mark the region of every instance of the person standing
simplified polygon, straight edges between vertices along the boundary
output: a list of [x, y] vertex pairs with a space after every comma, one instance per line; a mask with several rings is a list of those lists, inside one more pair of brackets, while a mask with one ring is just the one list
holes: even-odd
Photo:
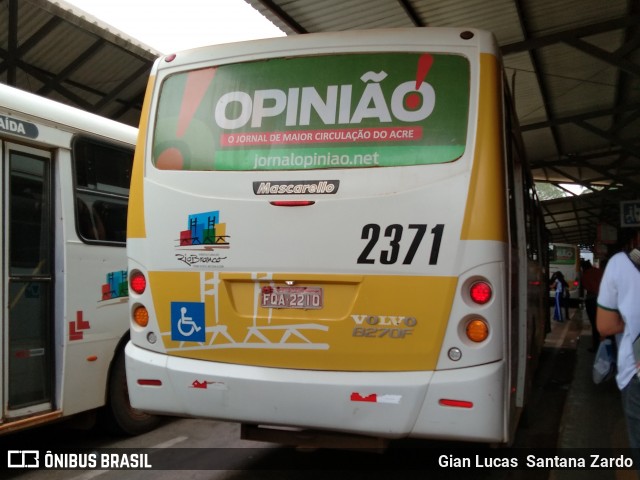
[[633, 344], [640, 334], [640, 265], [636, 265], [626, 253], [620, 252], [611, 257], [604, 271], [597, 300], [597, 314], [596, 318], [597, 328], [602, 338], [612, 335], [616, 335], [617, 345], [617, 366], [616, 383], [621, 392], [624, 413], [626, 420], [630, 446], [633, 453], [636, 469], [640, 468], [640, 379], [638, 378], [637, 363], [633, 350]]
[[551, 281], [551, 287], [555, 289], [555, 303], [553, 320], [560, 322], [564, 322], [562, 311], [563, 302], [563, 298], [565, 294], [565, 290], [568, 290], [568, 285], [564, 278], [563, 274], [559, 270], [552, 275]]
[[600, 336], [596, 324], [597, 298], [602, 277], [603, 270], [599, 268], [594, 267], [588, 259], [583, 262], [583, 269], [581, 278], [581, 282], [585, 292], [585, 310], [591, 325], [592, 333], [592, 344], [588, 351], [595, 352], [600, 344]]

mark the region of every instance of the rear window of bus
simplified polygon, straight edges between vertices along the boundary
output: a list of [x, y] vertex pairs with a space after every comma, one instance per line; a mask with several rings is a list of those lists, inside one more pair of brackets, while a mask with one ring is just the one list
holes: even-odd
[[461, 157], [465, 150], [469, 106], [470, 72], [469, 62], [464, 56], [451, 54], [407, 53], [352, 54], [280, 58], [215, 66], [168, 75], [162, 82], [155, 121], [152, 154], [153, 163], [158, 169], [204, 171], [307, 170], [331, 168], [358, 168], [421, 165], [451, 162]]

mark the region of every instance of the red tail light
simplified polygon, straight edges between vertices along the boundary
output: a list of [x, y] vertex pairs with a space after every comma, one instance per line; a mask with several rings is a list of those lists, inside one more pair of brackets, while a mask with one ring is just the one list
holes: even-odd
[[306, 206], [310, 206], [315, 204], [315, 202], [313, 201], [306, 200], [302, 200], [300, 201], [271, 201], [270, 204], [276, 206], [291, 207]]
[[476, 304], [483, 305], [490, 301], [492, 297], [492, 289], [489, 283], [484, 281], [477, 281], [470, 286], [469, 292], [471, 300]]
[[141, 294], [145, 291], [146, 287], [146, 280], [145, 275], [138, 271], [133, 271], [130, 275], [130, 285], [132, 290], [137, 294]]

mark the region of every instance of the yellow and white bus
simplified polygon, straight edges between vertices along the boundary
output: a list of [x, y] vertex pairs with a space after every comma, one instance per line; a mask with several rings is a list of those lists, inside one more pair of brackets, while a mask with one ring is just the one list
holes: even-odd
[[313, 431], [318, 445], [340, 434], [373, 440], [409, 437], [465, 440], [492, 443], [510, 442], [527, 394], [544, 335], [546, 290], [540, 212], [514, 123], [498, 49], [492, 34], [475, 30], [415, 28], [316, 34], [206, 47], [160, 58], [153, 67], [144, 104], [132, 178], [127, 235], [130, 286], [131, 340], [126, 349], [127, 375], [132, 404], [144, 411], [242, 422], [244, 437], [296, 442], [284, 432]]
[[0, 84], [0, 154], [2, 158], [2, 207], [3, 225], [0, 247], [2, 254], [2, 316], [0, 332], [0, 398], [2, 402], [0, 434], [69, 417], [75, 414], [98, 411], [107, 424], [125, 433], [138, 433], [154, 426], [158, 418], [131, 408], [126, 391], [123, 349], [129, 335], [127, 299], [128, 291], [126, 264], [126, 215], [133, 154], [137, 133], [136, 129], [8, 86]]

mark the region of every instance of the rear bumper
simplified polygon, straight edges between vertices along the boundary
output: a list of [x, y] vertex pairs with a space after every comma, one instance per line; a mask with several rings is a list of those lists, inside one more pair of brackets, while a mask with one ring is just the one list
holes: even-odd
[[[391, 438], [436, 438], [494, 442], [505, 442], [505, 381], [504, 362], [498, 362], [464, 369], [435, 372], [332, 372], [270, 368], [219, 363], [168, 356], [139, 348], [129, 342], [125, 351], [130, 402], [134, 407], [154, 413], [188, 417], [199, 417], [251, 423], [318, 429]], [[441, 399], [470, 401], [473, 407], [463, 408], [443, 405]]]

